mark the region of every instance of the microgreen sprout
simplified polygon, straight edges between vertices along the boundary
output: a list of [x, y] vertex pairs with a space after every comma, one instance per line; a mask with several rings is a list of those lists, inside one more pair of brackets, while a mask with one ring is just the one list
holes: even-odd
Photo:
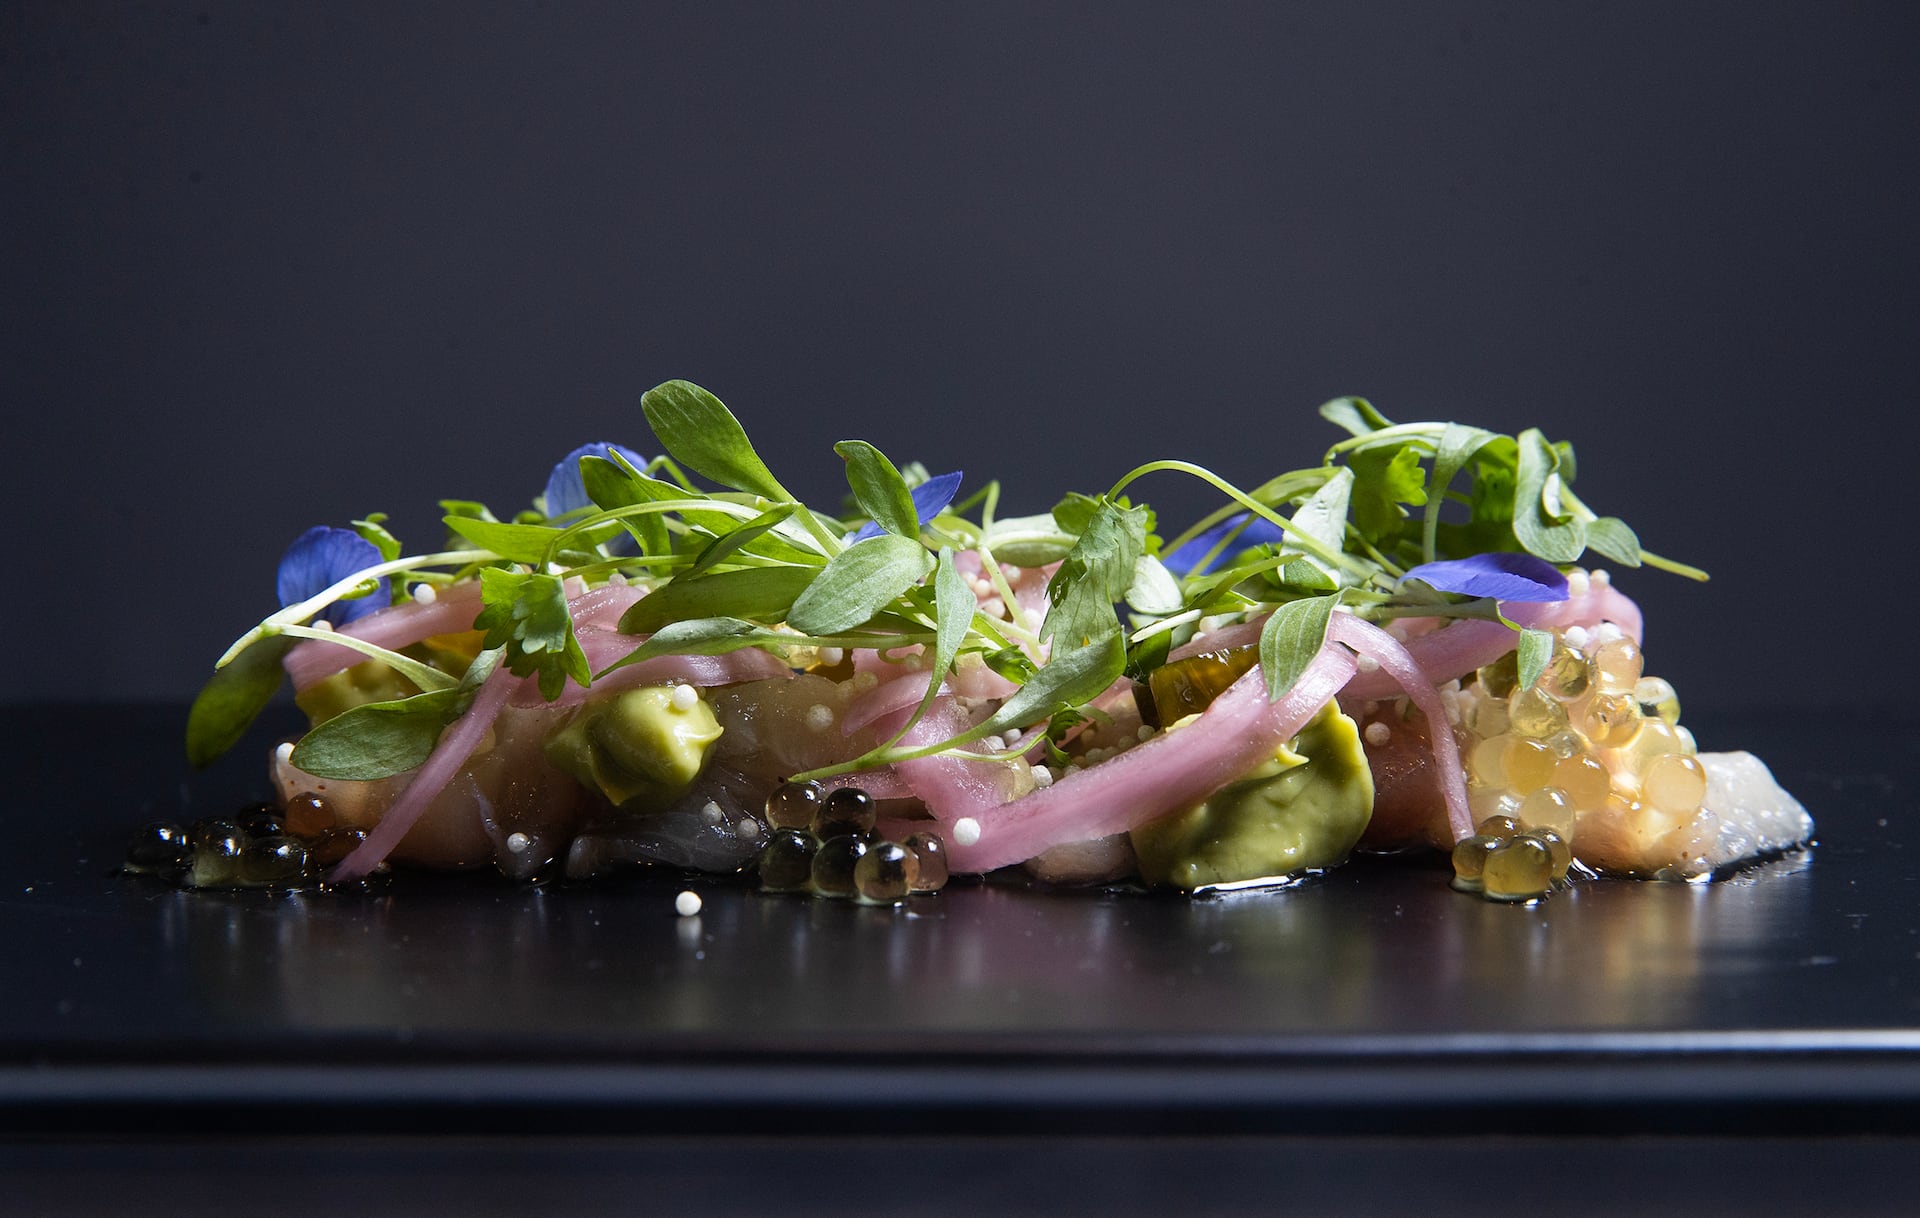
[[[1259, 661], [1270, 696], [1280, 698], [1323, 647], [1336, 611], [1378, 621], [1408, 615], [1504, 619], [1500, 603], [1565, 599], [1565, 571], [1591, 551], [1621, 566], [1650, 565], [1704, 579], [1694, 568], [1649, 554], [1624, 522], [1596, 512], [1573, 493], [1573, 450], [1530, 430], [1513, 437], [1450, 423], [1393, 424], [1360, 398], [1330, 401], [1321, 414], [1348, 432], [1317, 464], [1244, 489], [1191, 461], [1154, 460], [1125, 473], [1102, 494], [1068, 494], [1048, 514], [999, 518], [1000, 484], [990, 481], [959, 504], [960, 472], [932, 476], [857, 439], [835, 444], [852, 495], [841, 516], [819, 511], [793, 498], [719, 399], [689, 382], [671, 381], [641, 397], [660, 456], [605, 443], [582, 445], [553, 467], [535, 507], [500, 518], [472, 500], [443, 501], [455, 548], [408, 558], [376, 514], [348, 529], [310, 529], [281, 562], [280, 609], [240, 638], [221, 660], [189, 723], [190, 754], [204, 762], [236, 740], [280, 684], [280, 664], [296, 641], [326, 639], [394, 669], [422, 692], [329, 731], [326, 752], [337, 772], [367, 773], [432, 743], [440, 725], [470, 702], [473, 682], [314, 619], [347, 628], [394, 601], [388, 579], [404, 572], [407, 586], [478, 585], [468, 626], [485, 632], [487, 664], [534, 681], [547, 699], [653, 657], [760, 649], [783, 659], [829, 649], [919, 650], [927, 689], [903, 724], [862, 755], [800, 777], [823, 777], [971, 747], [989, 737], [1084, 721], [1118, 680], [1146, 675], [1207, 622], [1260, 622]], [[949, 739], [903, 744], [960, 666], [984, 666], [1014, 683], [1014, 691]], [[634, 641], [625, 657], [588, 663], [573, 602], [614, 580], [640, 589], [617, 626]], [[1219, 493], [1221, 505], [1167, 541], [1151, 508], [1127, 497], [1141, 479], [1170, 474], [1190, 476]], [[1041, 586], [1009, 568], [1046, 571], [1044, 618], [1031, 618], [1018, 597]], [[383, 747], [354, 751], [358, 722], [381, 725]]]

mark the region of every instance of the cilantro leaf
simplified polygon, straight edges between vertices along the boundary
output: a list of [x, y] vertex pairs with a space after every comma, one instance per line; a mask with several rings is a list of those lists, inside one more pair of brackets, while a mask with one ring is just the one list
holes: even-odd
[[[1048, 585], [1050, 607], [1041, 629], [1041, 637], [1063, 648], [1081, 648], [1121, 632], [1115, 604], [1123, 600], [1134, 578], [1137, 562], [1147, 551], [1151, 514], [1146, 507], [1127, 507], [1102, 496], [1086, 516], [1079, 537]], [[1068, 510], [1078, 518], [1078, 504]]]
[[568, 676], [585, 687], [591, 680], [590, 667], [575, 635], [562, 579], [553, 575], [489, 568], [480, 571], [483, 607], [473, 625], [486, 632], [484, 645], [489, 648], [506, 647], [505, 661], [515, 676], [537, 675], [542, 696], [550, 701], [558, 697]]

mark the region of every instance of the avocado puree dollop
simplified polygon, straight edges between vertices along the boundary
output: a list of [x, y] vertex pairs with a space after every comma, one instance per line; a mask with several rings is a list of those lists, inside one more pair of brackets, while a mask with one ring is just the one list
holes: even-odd
[[702, 772], [723, 730], [704, 698], [675, 700], [672, 688], [656, 686], [627, 691], [586, 708], [546, 740], [545, 753], [555, 766], [606, 797], [612, 804], [641, 810], [668, 805], [687, 794]]
[[1150, 884], [1186, 890], [1287, 876], [1306, 870], [1333, 866], [1344, 860], [1365, 830], [1372, 811], [1374, 787], [1356, 723], [1330, 701], [1294, 738], [1276, 750], [1274, 757], [1197, 805], [1135, 829], [1131, 835], [1142, 878]]

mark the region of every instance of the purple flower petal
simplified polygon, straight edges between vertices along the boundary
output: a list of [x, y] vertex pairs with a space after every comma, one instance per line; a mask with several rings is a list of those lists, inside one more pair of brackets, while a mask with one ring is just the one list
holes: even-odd
[[[911, 489], [910, 494], [918, 523], [924, 526], [948, 506], [956, 495], [963, 477], [963, 471], [954, 471], [933, 477]], [[878, 536], [883, 530], [877, 522], [868, 522], [853, 535], [853, 542]]]
[[594, 506], [585, 489], [580, 470], [580, 462], [583, 457], [594, 456], [612, 459], [611, 454], [617, 451], [638, 469], [645, 469], [647, 458], [624, 446], [602, 442], [581, 445], [561, 459], [552, 469], [545, 488], [546, 511], [549, 518], [556, 518], [581, 509]]
[[1404, 579], [1417, 579], [1440, 591], [1507, 601], [1537, 603], [1565, 601], [1569, 594], [1566, 578], [1554, 565], [1531, 554], [1515, 552], [1496, 552], [1477, 555], [1463, 559], [1439, 561], [1418, 566], [1405, 573]]
[[[317, 526], [302, 533], [284, 553], [277, 572], [276, 591], [282, 607], [308, 599], [342, 579], [383, 561], [378, 548], [352, 530]], [[318, 616], [339, 627], [390, 605], [389, 581], [382, 576], [375, 591], [363, 597], [335, 602]]]
[[[1162, 564], [1175, 574], [1193, 576], [1205, 574], [1221, 560], [1231, 558], [1257, 545], [1275, 544], [1283, 540], [1284, 534], [1280, 527], [1262, 517], [1250, 520], [1251, 513], [1242, 512], [1228, 518], [1161, 557]], [[1225, 545], [1220, 554], [1213, 559], [1203, 562], [1209, 552], [1236, 530], [1240, 530], [1237, 536]]]

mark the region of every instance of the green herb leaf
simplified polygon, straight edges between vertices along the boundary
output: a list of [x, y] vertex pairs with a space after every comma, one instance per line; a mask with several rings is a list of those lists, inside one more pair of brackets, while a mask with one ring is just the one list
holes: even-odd
[[1437, 534], [1441, 508], [1452, 481], [1483, 447], [1496, 438], [1494, 433], [1478, 428], [1448, 422], [1443, 429], [1435, 447], [1432, 476], [1427, 498], [1423, 524], [1423, 552], [1425, 561], [1434, 561], [1437, 556]]
[[1613, 561], [1627, 567], [1638, 567], [1642, 565], [1642, 552], [1636, 533], [1617, 517], [1602, 517], [1588, 522], [1586, 529], [1586, 543], [1587, 547]]
[[977, 606], [977, 600], [965, 577], [956, 569], [954, 554], [950, 547], [942, 547], [933, 583], [935, 596], [936, 632], [933, 678], [929, 685], [929, 693], [936, 688], [940, 678], [951, 670], [968, 635]]
[[[1344, 550], [1350, 503], [1356, 475], [1351, 468], [1341, 467], [1295, 511], [1290, 521], [1294, 530], [1320, 542], [1333, 551]], [[1340, 572], [1330, 570], [1326, 573], [1337, 581], [1341, 578]]]
[[1352, 499], [1352, 520], [1362, 535], [1377, 545], [1388, 545], [1408, 515], [1402, 505], [1421, 506], [1428, 502], [1420, 450], [1411, 443], [1367, 449], [1353, 454], [1348, 462], [1355, 472], [1355, 487]]
[[196, 697], [189, 711], [186, 735], [186, 749], [189, 761], [196, 768], [204, 768], [237, 744], [261, 712], [270, 703], [285, 676], [281, 663], [296, 641], [284, 636], [271, 636], [252, 643], [214, 673]]
[[427, 760], [448, 723], [454, 718], [461, 691], [451, 688], [401, 699], [357, 705], [311, 729], [298, 743], [291, 759], [294, 766], [318, 777], [346, 781], [373, 781], [412, 770]]
[[[613, 511], [665, 498], [684, 498], [686, 493], [648, 478], [625, 462], [590, 455], [581, 459], [580, 468], [584, 490], [593, 503], [604, 510]], [[665, 522], [658, 513], [621, 517], [620, 522], [639, 546], [644, 555], [664, 555], [672, 552], [671, 541]], [[655, 488], [666, 490], [666, 494], [656, 493]]]
[[1270, 701], [1277, 701], [1287, 694], [1324, 646], [1332, 612], [1339, 599], [1336, 594], [1293, 601], [1279, 607], [1263, 626], [1259, 641], [1260, 661]]
[[486, 568], [480, 571], [483, 608], [474, 621], [475, 628], [486, 631], [485, 647], [506, 647], [505, 663], [517, 677], [537, 674], [541, 694], [550, 701], [558, 697], [568, 676], [584, 686], [592, 680], [589, 665], [576, 637], [562, 579], [552, 575]]
[[1585, 524], [1577, 518], [1564, 513], [1558, 502], [1559, 456], [1538, 429], [1529, 429], [1520, 435], [1512, 521], [1514, 535], [1526, 550], [1555, 564], [1576, 562], [1585, 548]]
[[1326, 402], [1318, 410], [1322, 417], [1346, 430], [1355, 437], [1364, 437], [1376, 431], [1392, 426], [1391, 422], [1381, 414], [1366, 399], [1355, 397], [1341, 397]]
[[934, 564], [934, 557], [918, 540], [888, 533], [860, 541], [833, 557], [794, 602], [786, 620], [793, 628], [812, 635], [831, 635], [863, 624], [925, 576]]
[[376, 547], [383, 561], [392, 561], [402, 553], [402, 543], [383, 526], [388, 517], [387, 513], [372, 513], [367, 518], [354, 520], [350, 523], [358, 534]]
[[1083, 524], [1079, 538], [1048, 585], [1050, 607], [1041, 629], [1041, 637], [1052, 640], [1056, 648], [1080, 648], [1121, 632], [1115, 604], [1124, 599], [1135, 574], [1136, 564], [1146, 552], [1151, 513], [1146, 507], [1126, 507], [1102, 497]]
[[460, 515], [447, 515], [443, 520], [452, 531], [480, 548], [496, 553], [508, 561], [540, 565], [548, 560], [550, 547], [561, 530], [545, 525], [523, 524], [481, 520]]
[[1133, 577], [1124, 595], [1125, 602], [1137, 613], [1149, 616], [1167, 616], [1180, 612], [1184, 606], [1184, 598], [1178, 581], [1159, 559], [1149, 555], [1142, 555], [1136, 560]]
[[774, 633], [751, 622], [729, 617], [711, 617], [667, 623], [657, 630], [639, 647], [606, 670], [610, 672], [614, 669], [664, 655], [721, 655], [769, 641]]
[[836, 443], [835, 450], [845, 461], [848, 481], [857, 502], [864, 513], [884, 530], [903, 537], [918, 538], [920, 528], [910, 491], [902, 475], [882, 452], [866, 441], [849, 440]]
[[698, 576], [729, 558], [791, 517], [798, 508], [797, 504], [785, 504], [762, 513], [717, 537], [702, 550], [685, 575]]
[[642, 408], [653, 431], [667, 452], [683, 465], [723, 485], [773, 499], [790, 498], [754, 450], [738, 420], [713, 394], [685, 380], [672, 380], [642, 395]]
[[1124, 673], [1126, 654], [1123, 638], [1116, 632], [1082, 647], [1054, 651], [1051, 658], [984, 723], [969, 734], [976, 738], [990, 732], [1026, 726], [1063, 710], [1082, 707], [1110, 687]]
[[1517, 646], [1518, 690], [1530, 689], [1540, 677], [1552, 655], [1554, 644], [1554, 637], [1550, 631], [1529, 628], [1521, 631]]
[[796, 601], [823, 572], [816, 568], [800, 566], [772, 566], [748, 568], [674, 579], [632, 605], [622, 616], [618, 627], [624, 633], [649, 634], [677, 621], [704, 618], [743, 618], [772, 625], [786, 618]]
[[1052, 513], [1024, 517], [996, 519], [987, 531], [983, 540], [999, 562], [1025, 567], [1037, 567], [1060, 561], [1069, 553], [1076, 539], [1076, 534], [1064, 530]]

